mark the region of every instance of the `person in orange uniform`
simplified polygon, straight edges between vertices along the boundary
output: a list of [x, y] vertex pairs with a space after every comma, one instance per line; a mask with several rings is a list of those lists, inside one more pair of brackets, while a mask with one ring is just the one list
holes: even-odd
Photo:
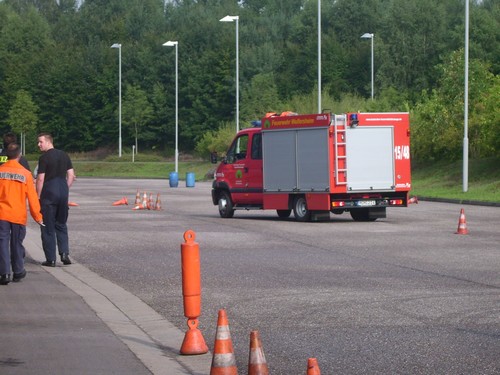
[[28, 200], [30, 213], [33, 219], [42, 226], [43, 224], [43, 219], [37, 194], [34, 186], [34, 182], [30, 172], [23, 167], [19, 162], [21, 154], [19, 144], [13, 143], [7, 146], [7, 152], [8, 161], [0, 166], [0, 285], [7, 285], [10, 281], [10, 272], [12, 267], [13, 275], [13, 281], [19, 281], [26, 276], [26, 271], [24, 265], [25, 249], [23, 245], [23, 241], [26, 235], [27, 211], [26, 200]]

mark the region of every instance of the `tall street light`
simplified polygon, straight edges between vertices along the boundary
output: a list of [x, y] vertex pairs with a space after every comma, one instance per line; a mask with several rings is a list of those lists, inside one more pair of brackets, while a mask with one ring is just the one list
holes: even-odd
[[175, 172], [178, 173], [178, 41], [167, 41], [162, 45], [169, 47], [175, 47]]
[[318, 11], [317, 9], [318, 14], [318, 18], [317, 22], [318, 32], [317, 39], [318, 37], [318, 113], [322, 113], [322, 106], [321, 89], [322, 91], [321, 84], [321, 0], [318, 0]]
[[236, 22], [236, 132], [240, 131], [239, 130], [239, 32], [238, 30], [239, 16], [230, 16], [228, 15], [218, 21], [223, 22]]
[[468, 103], [469, 89], [468, 85], [469, 57], [469, 0], [465, 0], [465, 52], [464, 61], [465, 59], [464, 83], [464, 126], [463, 149], [463, 192], [468, 192], [468, 151], [469, 147], [468, 130]]
[[374, 95], [374, 34], [372, 33], [366, 33], [361, 36], [361, 38], [367, 39], [371, 39], [371, 98], [373, 101]]
[[119, 52], [119, 157], [123, 156], [122, 155], [122, 136], [121, 127], [122, 117], [121, 110], [122, 105], [121, 100], [122, 102], [121, 85], [121, 49], [122, 45], [118, 43], [116, 43], [111, 46], [111, 48], [117, 48]]

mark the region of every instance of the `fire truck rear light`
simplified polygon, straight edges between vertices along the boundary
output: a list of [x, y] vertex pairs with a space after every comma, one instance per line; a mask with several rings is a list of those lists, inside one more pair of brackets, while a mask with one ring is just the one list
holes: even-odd
[[343, 201], [335, 201], [331, 203], [332, 205], [332, 207], [343, 207], [345, 206], [345, 202]]
[[390, 205], [403, 205], [403, 200], [401, 199], [394, 199], [390, 200]]

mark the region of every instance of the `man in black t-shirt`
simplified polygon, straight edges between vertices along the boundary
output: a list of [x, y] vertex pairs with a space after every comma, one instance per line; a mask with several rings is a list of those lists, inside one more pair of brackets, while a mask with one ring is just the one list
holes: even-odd
[[68, 265], [72, 263], [69, 257], [69, 242], [67, 226], [69, 189], [75, 179], [75, 175], [71, 160], [65, 152], [54, 148], [52, 135], [46, 133], [41, 133], [38, 137], [38, 147], [43, 153], [38, 162], [38, 172], [36, 182], [36, 189], [40, 199], [41, 209], [45, 226], [41, 227], [43, 249], [47, 260], [41, 264], [45, 266], [55, 267], [56, 261], [56, 247], [64, 265]]

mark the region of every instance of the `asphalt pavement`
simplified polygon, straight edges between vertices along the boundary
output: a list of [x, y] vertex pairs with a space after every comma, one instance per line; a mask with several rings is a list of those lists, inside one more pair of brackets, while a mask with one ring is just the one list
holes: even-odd
[[20, 374], [132, 374], [136, 375], [147, 374], [209, 374], [212, 354], [181, 356], [179, 352], [184, 334], [135, 296], [77, 263], [65, 267], [60, 261], [55, 268], [40, 266], [44, 258], [39, 232], [29, 227], [27, 237], [24, 243], [27, 250], [26, 266], [27, 276], [22, 281], [0, 286], [0, 333], [0, 371], [1, 375]]

